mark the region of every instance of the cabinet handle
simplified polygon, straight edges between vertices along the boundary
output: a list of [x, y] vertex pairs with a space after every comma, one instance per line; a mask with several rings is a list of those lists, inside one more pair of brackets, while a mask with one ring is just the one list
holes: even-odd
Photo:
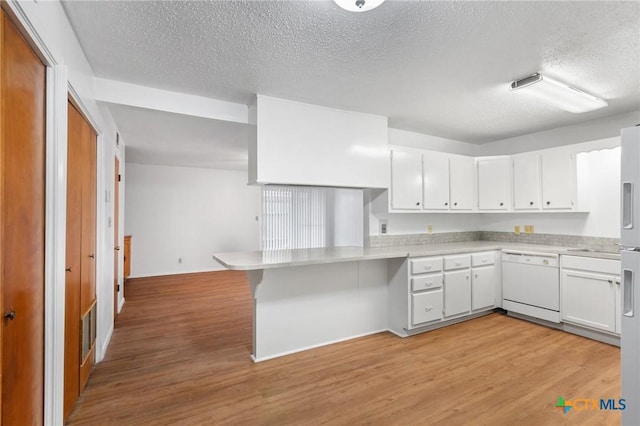
[[457, 266], [461, 266], [461, 262], [455, 262], [456, 267]]
[[416, 206], [419, 206], [420, 204], [420, 202], [416, 202]]
[[70, 267], [64, 269], [66, 270], [64, 271], [68, 272], [72, 272], [72, 268]]
[[426, 270], [429, 270], [433, 267], [430, 265], [426, 266], [424, 266], [425, 271]]
[[88, 258], [95, 259], [95, 254], [92, 254], [88, 256], [90, 257]]
[[468, 275], [466, 275], [466, 279], [469, 280], [470, 276]]
[[475, 276], [476, 280], [478, 277], [478, 275], [476, 273]]
[[532, 207], [534, 204], [534, 202], [532, 201], [529, 203]]
[[548, 201], [547, 200], [546, 205], [550, 205], [551, 203], [552, 202]]
[[458, 203], [456, 202], [455, 201], [454, 206], [457, 206]]
[[614, 282], [612, 281], [614, 280], [610, 279], [609, 278], [608, 283], [612, 284]]
[[444, 204], [445, 206], [449, 206], [447, 205], [450, 203], [446, 202]]
[[501, 201], [500, 206], [503, 206], [505, 204], [502, 202]]
[[6, 313], [5, 312], [3, 316], [5, 320], [6, 319], [13, 321], [16, 315], [16, 314], [15, 310], [11, 310], [10, 312]]
[[115, 249], [116, 251], [120, 251], [120, 246], [116, 246]]
[[431, 306], [427, 306], [426, 308], [425, 306], [425, 311], [428, 312], [429, 312], [434, 308]]

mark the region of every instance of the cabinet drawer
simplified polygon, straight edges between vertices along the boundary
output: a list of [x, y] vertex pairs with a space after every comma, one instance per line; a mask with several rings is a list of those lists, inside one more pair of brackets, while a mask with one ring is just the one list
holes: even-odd
[[421, 293], [412, 295], [412, 324], [419, 324], [442, 319], [443, 311], [443, 293], [441, 289], [436, 291]]
[[433, 289], [437, 288], [441, 288], [443, 283], [443, 276], [440, 272], [439, 274], [431, 274], [412, 278], [411, 281], [412, 287], [412, 291], [420, 291]]
[[471, 265], [475, 267], [477, 266], [490, 265], [495, 263], [495, 252], [483, 252], [481, 253], [473, 253], [471, 256]]
[[443, 261], [441, 257], [434, 257], [430, 258], [419, 258], [410, 260], [411, 268], [411, 274], [418, 274], [443, 271], [442, 270]]
[[444, 257], [444, 264], [445, 270], [451, 270], [456, 269], [469, 268], [471, 263], [471, 256], [467, 254], [463, 255], [449, 256]]

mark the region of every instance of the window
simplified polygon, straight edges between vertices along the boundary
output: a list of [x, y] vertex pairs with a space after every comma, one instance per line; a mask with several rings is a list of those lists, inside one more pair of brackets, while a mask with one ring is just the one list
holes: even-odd
[[263, 187], [262, 210], [262, 250], [268, 250], [348, 246], [363, 246], [363, 191], [358, 189], [267, 185]]

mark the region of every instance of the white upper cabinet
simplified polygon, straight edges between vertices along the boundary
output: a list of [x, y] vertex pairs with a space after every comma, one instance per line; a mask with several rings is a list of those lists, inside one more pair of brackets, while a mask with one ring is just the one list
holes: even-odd
[[418, 152], [391, 150], [391, 209], [416, 210], [420, 210], [422, 202], [422, 154]]
[[450, 174], [450, 208], [453, 210], [473, 210], [475, 206], [476, 195], [477, 191], [475, 175], [476, 175], [475, 158], [471, 157], [452, 155], [449, 160]]
[[261, 183], [366, 188], [389, 188], [389, 165], [388, 128], [386, 117], [329, 108], [258, 95], [256, 103], [249, 108], [249, 121], [252, 126], [249, 135], [249, 183]]
[[425, 152], [423, 155], [423, 208], [426, 210], [449, 210], [449, 155], [438, 152]]
[[508, 156], [502, 157], [490, 157], [478, 159], [478, 208], [481, 210], [506, 210], [510, 209], [511, 203], [511, 187], [510, 160]]
[[538, 154], [526, 154], [513, 157], [513, 178], [514, 210], [535, 210], [540, 208], [540, 162]]
[[575, 156], [571, 153], [560, 150], [546, 151], [541, 155], [542, 185], [542, 209], [573, 209], [575, 205], [577, 196], [576, 185], [576, 165]]

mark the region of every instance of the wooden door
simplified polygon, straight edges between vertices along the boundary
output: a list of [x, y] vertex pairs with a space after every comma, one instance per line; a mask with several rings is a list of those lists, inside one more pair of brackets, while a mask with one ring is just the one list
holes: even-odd
[[119, 160], [116, 156], [115, 160], [114, 177], [114, 189], [113, 193], [114, 217], [114, 320], [118, 313], [118, 269], [119, 253], [120, 249], [119, 244], [119, 184], [120, 178], [119, 176], [120, 170]]
[[95, 286], [96, 226], [96, 136], [89, 124], [74, 105], [69, 102], [68, 109], [68, 159], [67, 182], [67, 219], [66, 284], [65, 331], [64, 414], [65, 418], [69, 415], [81, 391], [84, 387], [94, 363], [95, 346], [83, 358], [83, 336], [82, 319], [95, 305], [96, 295]]
[[[97, 137], [87, 122], [85, 120], [84, 133], [83, 154], [84, 159], [82, 172], [84, 177], [82, 181], [81, 255], [81, 279], [80, 308], [81, 316], [85, 317], [95, 305], [96, 297], [96, 189], [96, 175]], [[95, 345], [91, 342], [93, 346], [86, 357], [80, 361], [80, 391], [84, 388], [94, 364], [95, 356]]]
[[81, 276], [82, 181], [84, 177], [82, 173], [83, 154], [84, 120], [80, 113], [69, 102], [68, 107], [68, 154], [67, 177], [67, 200], [66, 257], [65, 304], [65, 357], [64, 392], [64, 418], [68, 417], [79, 394], [80, 335], [79, 321], [81, 317], [80, 306]]
[[46, 74], [44, 66], [3, 12], [0, 18], [1, 88], [1, 151], [0, 228], [1, 286], [3, 311], [1, 348], [2, 354], [1, 423], [5, 425], [29, 424], [43, 424], [44, 400], [43, 376], [44, 372], [44, 262], [45, 186], [45, 90]]

